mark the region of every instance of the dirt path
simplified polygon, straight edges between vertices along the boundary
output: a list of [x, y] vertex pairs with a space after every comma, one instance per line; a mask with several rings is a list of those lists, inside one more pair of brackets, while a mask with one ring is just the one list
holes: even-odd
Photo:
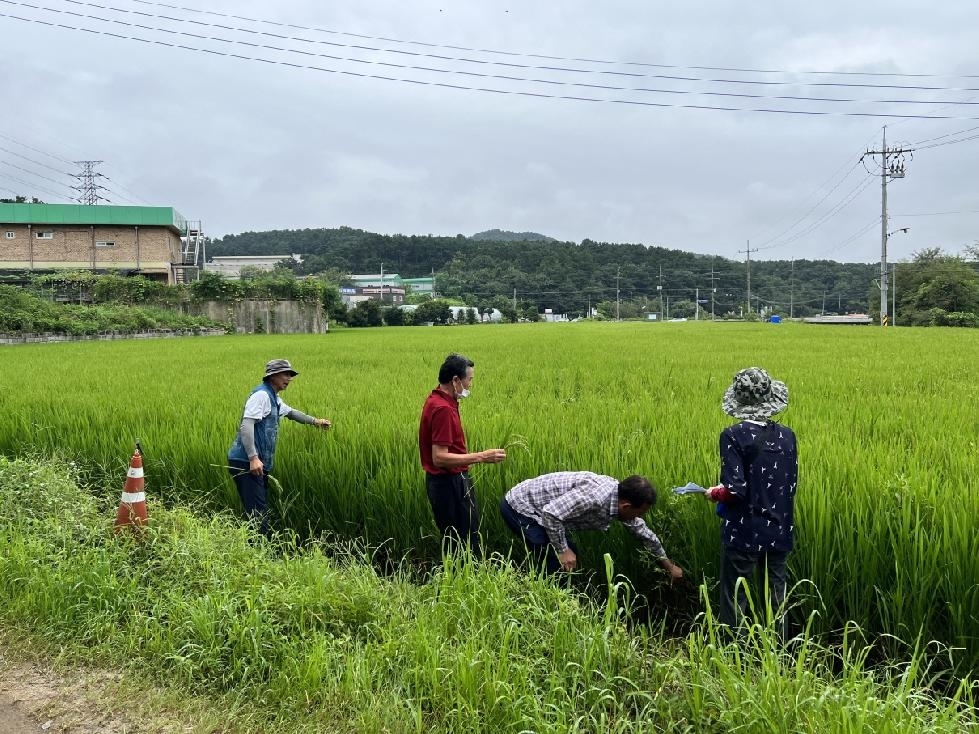
[[[50, 671], [43, 672], [36, 666], [3, 659], [0, 665], [0, 730], [6, 734], [36, 734], [43, 731], [56, 732], [98, 732], [102, 722], [93, 717], [87, 722], [73, 715], [72, 708], [80, 713], [85, 712], [88, 706], [74, 706], [63, 680], [56, 676]], [[71, 719], [70, 729], [61, 724], [67, 723]]]
[[5, 691], [0, 691], [0, 730], [6, 734], [35, 734], [39, 731], [45, 731], [44, 725], [48, 722], [40, 722], [27, 716], [19, 707], [19, 703]]
[[199, 730], [194, 724], [171, 712], [145, 712], [137, 702], [127, 701], [121, 674], [80, 668], [65, 674], [46, 664], [12, 659], [0, 645], [0, 734], [36, 734], [43, 732], [62, 734], [181, 734]]

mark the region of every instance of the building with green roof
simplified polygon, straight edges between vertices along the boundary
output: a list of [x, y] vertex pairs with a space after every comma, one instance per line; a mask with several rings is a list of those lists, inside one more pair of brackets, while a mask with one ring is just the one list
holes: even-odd
[[156, 207], [68, 204], [0, 203], [0, 271], [33, 273], [63, 270], [91, 270], [95, 272], [120, 272], [172, 283], [196, 280], [203, 257], [203, 237], [199, 222], [189, 222], [172, 207]]

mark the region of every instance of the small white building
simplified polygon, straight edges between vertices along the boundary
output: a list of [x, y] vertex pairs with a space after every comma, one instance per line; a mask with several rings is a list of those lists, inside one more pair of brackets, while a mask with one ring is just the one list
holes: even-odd
[[545, 308], [541, 319], [546, 322], [565, 322], [569, 321], [567, 314], [555, 314], [551, 308]]

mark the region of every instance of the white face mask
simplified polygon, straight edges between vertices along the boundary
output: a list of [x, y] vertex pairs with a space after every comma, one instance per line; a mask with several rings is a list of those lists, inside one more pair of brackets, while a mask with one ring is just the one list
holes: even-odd
[[466, 398], [470, 395], [470, 391], [469, 390], [464, 388], [460, 391], [462, 392], [457, 393], [456, 398], [458, 399], [462, 399]]

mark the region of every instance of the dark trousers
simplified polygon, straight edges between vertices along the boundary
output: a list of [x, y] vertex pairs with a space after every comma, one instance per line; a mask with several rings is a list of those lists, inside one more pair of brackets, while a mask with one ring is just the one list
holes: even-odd
[[748, 596], [750, 588], [755, 611], [764, 620], [764, 615], [770, 607], [775, 620], [775, 628], [784, 643], [787, 636], [787, 620], [782, 606], [785, 600], [787, 584], [787, 552], [772, 551], [753, 553], [723, 546], [721, 554], [720, 579], [720, 610], [719, 621], [735, 631], [750, 622], [751, 612]]
[[[500, 510], [504, 521], [511, 531], [522, 538], [527, 549], [532, 557], [537, 568], [543, 568], [547, 574], [554, 574], [561, 570], [560, 559], [550, 542], [545, 529], [533, 519], [514, 510], [504, 497], [500, 505]], [[577, 554], [577, 548], [568, 538], [568, 546]]]
[[235, 483], [247, 518], [256, 528], [260, 533], [266, 536], [270, 536], [269, 513], [267, 496], [268, 474], [264, 472], [261, 476], [256, 476], [249, 471], [249, 463], [236, 460], [229, 460], [229, 471]]
[[450, 553], [455, 551], [461, 546], [468, 546], [474, 558], [481, 558], [481, 550], [479, 534], [480, 516], [479, 510], [470, 478], [466, 473], [439, 474], [435, 475], [426, 473], [426, 487], [435, 522], [442, 536], [442, 553]]

